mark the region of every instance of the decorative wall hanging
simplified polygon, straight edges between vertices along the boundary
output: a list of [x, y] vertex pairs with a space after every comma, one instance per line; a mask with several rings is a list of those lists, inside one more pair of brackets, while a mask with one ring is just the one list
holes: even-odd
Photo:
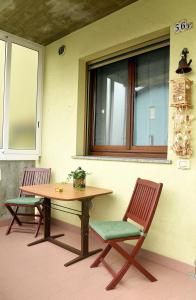
[[187, 59], [188, 49], [184, 48], [182, 52], [181, 57], [178, 68], [175, 72], [181, 74], [177, 79], [171, 80], [172, 84], [172, 102], [171, 106], [176, 108], [173, 114], [174, 128], [174, 139], [173, 144], [171, 148], [177, 156], [185, 158], [190, 158], [192, 154], [191, 137], [191, 124], [193, 120], [191, 100], [191, 87], [193, 83], [191, 80], [185, 77], [183, 73], [187, 73], [191, 71], [190, 65], [192, 61], [191, 59], [187, 64]]
[[181, 74], [188, 73], [192, 71], [191, 67], [190, 66], [191, 62], [192, 64], [192, 59], [189, 60], [189, 62], [187, 62], [187, 57], [189, 53], [188, 49], [186, 48], [185, 47], [182, 51], [181, 56], [181, 60], [179, 61], [178, 70], [177, 68], [176, 73]]
[[172, 80], [172, 92], [173, 90], [172, 97], [172, 106], [181, 108], [186, 107], [184, 108], [191, 107], [191, 87], [193, 82], [184, 76], [180, 76], [178, 79]]

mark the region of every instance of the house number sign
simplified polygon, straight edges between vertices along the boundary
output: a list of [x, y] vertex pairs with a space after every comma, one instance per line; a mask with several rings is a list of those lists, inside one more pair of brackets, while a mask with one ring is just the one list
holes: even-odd
[[175, 24], [175, 25], [174, 29], [176, 33], [182, 32], [188, 30], [192, 29], [193, 25], [192, 22], [188, 22], [187, 20], [182, 20], [178, 22]]

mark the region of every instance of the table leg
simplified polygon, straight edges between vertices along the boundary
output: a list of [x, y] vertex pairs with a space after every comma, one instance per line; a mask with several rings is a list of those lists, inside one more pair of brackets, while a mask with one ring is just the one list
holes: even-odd
[[89, 241], [89, 208], [91, 203], [91, 199], [87, 199], [89, 200], [81, 201], [82, 207], [81, 225], [81, 255], [84, 256], [88, 255]]
[[49, 238], [55, 238], [59, 237], [64, 236], [64, 234], [60, 234], [51, 236], [50, 234], [51, 220], [51, 199], [47, 198], [44, 198], [43, 204], [44, 212], [44, 237], [41, 239], [35, 241], [28, 244], [28, 246], [32, 246], [43, 242], [48, 241]]
[[81, 220], [81, 250], [79, 250], [71, 246], [61, 242], [62, 241], [55, 240], [55, 238], [63, 236], [65, 234], [60, 234], [51, 236], [50, 234], [51, 218], [51, 199], [47, 198], [44, 198], [43, 206], [44, 208], [44, 237], [29, 244], [27, 245], [30, 246], [35, 245], [46, 241], [50, 242], [70, 251], [78, 255], [79, 256], [65, 264], [66, 267], [97, 253], [101, 251], [103, 249], [97, 249], [89, 252], [89, 210], [91, 206], [91, 199], [89, 198], [90, 199], [81, 200], [82, 211], [82, 215], [80, 216]]
[[47, 239], [50, 235], [51, 218], [51, 199], [44, 198], [44, 204], [43, 202], [44, 208], [44, 238]]
[[79, 261], [84, 259], [101, 251], [103, 250], [101, 249], [97, 249], [89, 252], [89, 209], [91, 206], [91, 199], [88, 199], [81, 201], [82, 208], [81, 225], [81, 250], [80, 255], [76, 258], [70, 261], [65, 264], [66, 267]]

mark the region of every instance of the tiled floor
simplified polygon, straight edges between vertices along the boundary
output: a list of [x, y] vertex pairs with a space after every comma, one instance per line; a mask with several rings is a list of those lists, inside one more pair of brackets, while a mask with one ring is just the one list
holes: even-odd
[[[186, 274], [176, 272], [159, 265], [146, 260], [142, 262], [146, 268], [154, 274], [158, 278], [157, 282], [151, 283], [132, 267], [115, 290], [107, 291], [105, 289], [106, 284], [111, 280], [111, 276], [103, 266], [91, 270], [89, 266], [95, 258], [95, 256], [89, 258], [69, 267], [65, 268], [64, 263], [73, 258], [75, 255], [67, 251], [52, 244], [44, 243], [31, 247], [25, 245], [33, 240], [33, 235], [30, 233], [24, 233], [14, 232], [7, 236], [5, 234], [5, 227], [0, 227], [0, 300], [92, 300], [102, 300], [106, 299], [111, 300], [126, 300], [130, 299], [135, 300], [169, 300], [196, 300], [196, 281]], [[71, 241], [73, 246], [79, 246], [79, 236], [73, 232], [67, 232], [65, 237], [60, 238]], [[123, 262], [115, 253], [111, 253], [108, 259], [111, 261], [116, 269]], [[96, 248], [97, 242], [91, 240], [91, 248]], [[54, 228], [54, 232], [62, 232], [62, 228]]]

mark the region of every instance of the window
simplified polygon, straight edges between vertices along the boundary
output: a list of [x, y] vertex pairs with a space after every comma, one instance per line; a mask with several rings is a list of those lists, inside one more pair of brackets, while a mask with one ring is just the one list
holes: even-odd
[[40, 118], [41, 79], [42, 47], [36, 44], [25, 41], [13, 36], [6, 37], [0, 33], [0, 159], [36, 159], [40, 154]]
[[89, 101], [89, 114], [88, 135], [89, 139], [88, 154], [92, 155], [121, 156], [166, 158], [167, 154], [168, 126], [168, 96], [169, 74], [169, 46], [163, 46], [163, 47], [98, 67], [92, 68], [89, 72], [90, 78]]
[[4, 93], [4, 75], [5, 57], [5, 42], [1, 40], [0, 41], [0, 75], [0, 149], [2, 148], [3, 144], [3, 113], [4, 105], [3, 101]]

